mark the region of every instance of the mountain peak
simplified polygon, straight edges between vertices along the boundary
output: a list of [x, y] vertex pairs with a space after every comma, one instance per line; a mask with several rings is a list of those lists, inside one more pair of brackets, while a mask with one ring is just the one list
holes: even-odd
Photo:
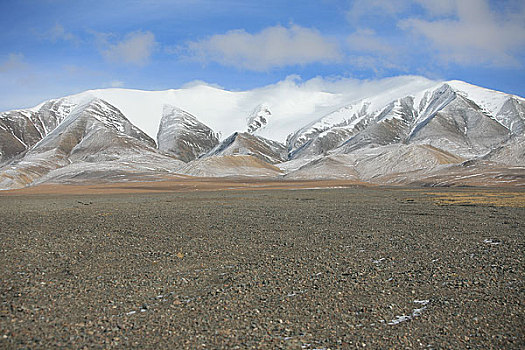
[[163, 105], [163, 115], [161, 120], [157, 137], [159, 150], [175, 155], [179, 159], [183, 161], [188, 162], [197, 158], [210, 150], [217, 145], [219, 141], [217, 136], [213, 130], [189, 113], [177, 107], [170, 105]]
[[268, 105], [264, 103], [265, 104], [261, 104], [254, 109], [250, 115], [247, 120], [248, 127], [247, 129], [248, 133], [253, 134], [260, 129], [264, 128], [267, 124], [272, 114]]

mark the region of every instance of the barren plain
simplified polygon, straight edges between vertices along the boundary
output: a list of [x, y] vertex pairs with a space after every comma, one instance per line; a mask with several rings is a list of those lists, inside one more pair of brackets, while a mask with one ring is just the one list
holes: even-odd
[[238, 185], [198, 185], [190, 182], [177, 186], [164, 183], [93, 186], [38, 187], [0, 193], [0, 348], [205, 348], [306, 349], [366, 348], [524, 348], [524, 263], [525, 191], [519, 189], [447, 188], [401, 188], [367, 187], [347, 182]]

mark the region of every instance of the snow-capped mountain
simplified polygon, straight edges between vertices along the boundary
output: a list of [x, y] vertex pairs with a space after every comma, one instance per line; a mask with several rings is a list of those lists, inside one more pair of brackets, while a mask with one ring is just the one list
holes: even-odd
[[342, 178], [381, 183], [405, 183], [443, 180], [448, 170], [457, 172], [489, 169], [504, 169], [519, 182], [525, 180], [525, 99], [458, 81], [437, 82], [417, 77], [389, 78], [377, 84], [358, 89], [325, 89], [321, 86], [300, 86], [290, 81], [251, 91], [232, 92], [205, 85], [198, 85], [176, 90], [146, 91], [119, 89], [91, 90], [83, 93], [45, 102], [31, 109], [4, 112], [0, 114], [0, 188], [17, 187], [44, 182], [64, 182], [81, 179], [95, 179], [108, 181], [157, 177], [163, 174], [179, 174], [195, 176], [284, 176], [290, 178]]
[[346, 152], [351, 152], [357, 148], [373, 145], [379, 146], [395, 143], [411, 143], [430, 144], [466, 156], [478, 156], [487, 152], [496, 145], [508, 139], [511, 135], [523, 133], [524, 113], [524, 100], [518, 97], [484, 89], [460, 82], [455, 81], [446, 83], [386, 102], [389, 92], [361, 100], [337, 110], [302, 128], [290, 136], [287, 143], [292, 158], [320, 155], [344, 145]]
[[365, 122], [368, 126], [359, 133], [345, 141], [338, 151], [340, 153], [351, 153], [360, 148], [398, 144], [424, 144], [448, 151], [465, 158], [483, 155], [499, 144], [507, 140], [510, 136], [510, 130], [486, 114], [474, 103], [457, 94], [451, 87], [446, 84], [434, 91], [427, 93], [419, 105], [415, 105], [413, 97], [407, 97], [395, 101], [376, 114], [369, 115]]
[[125, 173], [152, 173], [159, 174], [169, 172], [181, 166], [183, 163], [156, 150], [155, 142], [147, 135], [128, 121], [126, 117], [115, 107], [100, 99], [93, 99], [84, 102], [73, 108], [67, 117], [54, 129], [27, 151], [21, 159], [13, 162], [0, 170], [0, 188], [13, 188], [22, 187], [29, 184], [48, 181], [54, 179], [63, 179], [67, 181], [73, 178], [109, 178]]
[[174, 106], [165, 105], [157, 136], [159, 150], [173, 154], [179, 159], [185, 162], [191, 161], [208, 152], [219, 143], [217, 136], [209, 127], [199, 121], [192, 115]]
[[0, 165], [21, 153], [28, 150], [50, 132], [56, 128], [70, 113], [76, 104], [71, 102], [66, 98], [48, 101], [32, 109], [11, 111], [0, 113]]

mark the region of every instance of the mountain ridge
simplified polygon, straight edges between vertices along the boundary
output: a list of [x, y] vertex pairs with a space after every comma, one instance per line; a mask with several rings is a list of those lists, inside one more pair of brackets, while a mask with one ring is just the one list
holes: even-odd
[[[361, 181], [400, 183], [416, 182], [435, 173], [444, 176], [447, 168], [469, 160], [476, 166], [485, 167], [488, 162], [499, 169], [524, 164], [525, 98], [479, 87], [461, 81], [437, 82], [414, 78], [404, 85], [402, 81], [389, 81], [389, 88], [371, 96], [358, 98], [340, 107], [342, 95], [311, 91], [303, 95], [283, 96], [274, 104], [266, 91], [259, 102], [247, 92], [233, 92], [205, 86], [195, 86], [186, 90], [146, 91], [120, 89], [90, 90], [83, 93], [47, 101], [29, 109], [0, 112], [0, 180], [0, 187], [9, 188], [9, 178], [23, 179], [12, 183], [19, 187], [53, 177], [34, 171], [35, 165], [52, 173], [63, 167], [61, 181], [68, 178], [68, 166], [86, 174], [95, 162], [102, 162], [118, 174], [120, 168], [128, 169], [122, 177], [127, 178], [133, 173], [156, 177], [155, 168], [162, 174], [170, 174], [215, 176], [212, 169], [217, 169], [216, 176], [270, 176], [296, 178], [355, 178]], [[185, 97], [203, 106], [201, 110], [216, 111], [216, 116], [203, 118], [169, 103]], [[315, 111], [283, 139], [284, 132], [292, 129], [289, 124], [298, 123], [298, 116], [315, 106], [327, 112], [332, 102], [335, 109], [315, 119]], [[157, 141], [134, 124], [137, 113], [145, 113], [141, 118], [150, 118], [150, 124], [158, 123], [155, 135]], [[82, 135], [76, 135], [70, 127], [80, 110], [88, 123], [80, 128]], [[137, 168], [129, 167], [131, 154], [137, 156], [137, 149], [141, 159]], [[63, 156], [56, 156], [70, 143], [74, 146]], [[129, 138], [127, 142], [118, 142], [118, 147], [113, 147], [107, 142]], [[58, 143], [58, 136], [65, 131], [69, 138]], [[111, 135], [105, 140], [95, 138], [97, 133]], [[125, 112], [138, 106], [132, 114], [130, 120]], [[121, 107], [116, 106], [102, 97], [94, 95], [104, 95]], [[263, 167], [259, 161], [268, 164], [267, 170], [262, 171]], [[292, 110], [291, 115], [282, 115], [284, 110]], [[320, 99], [309, 103], [305, 97]], [[100, 127], [91, 130], [88, 125]], [[231, 101], [233, 106], [222, 104]], [[229, 118], [228, 111], [235, 114]], [[161, 117], [153, 114], [160, 111]]]

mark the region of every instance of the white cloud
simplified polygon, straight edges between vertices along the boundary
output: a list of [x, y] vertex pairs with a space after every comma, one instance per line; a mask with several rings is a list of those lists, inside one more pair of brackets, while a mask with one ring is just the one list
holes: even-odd
[[353, 67], [363, 70], [371, 71], [378, 75], [382, 75], [388, 70], [393, 69], [397, 69], [403, 71], [407, 71], [402, 66], [390, 59], [378, 56], [366, 55], [355, 55], [349, 57], [349, 61]]
[[518, 66], [519, 62], [516, 56], [525, 46], [525, 3], [521, 3], [513, 14], [494, 11], [486, 0], [456, 0], [447, 2], [449, 5], [440, 9], [430, 8], [430, 15], [449, 13], [453, 8], [454, 18], [434, 19], [406, 18], [399, 22], [400, 27], [416, 35], [424, 37], [437, 49], [440, 56], [443, 60], [466, 64], [490, 64], [496, 66]]
[[224, 87], [218, 84], [214, 83], [209, 83], [202, 80], [193, 80], [182, 85], [181, 88], [191, 88], [199, 86], [206, 86], [218, 89], [225, 89]]
[[301, 65], [318, 62], [325, 63], [339, 61], [342, 56], [337, 43], [326, 37], [314, 29], [293, 25], [289, 28], [279, 26], [267, 27], [259, 33], [251, 34], [243, 30], [235, 30], [222, 34], [218, 34], [199, 41], [190, 42], [186, 48], [190, 58], [204, 62], [217, 62], [224, 65], [259, 71], [290, 65]]
[[371, 71], [378, 75], [383, 75], [386, 71], [394, 69], [402, 69], [403, 64], [403, 55], [406, 51], [399, 45], [395, 46], [391, 45], [387, 39], [380, 37], [373, 29], [359, 29], [347, 37], [347, 42], [350, 52], [347, 61], [355, 68], [360, 70]]
[[394, 1], [390, 0], [354, 0], [347, 13], [347, 17], [350, 22], [359, 22], [364, 17], [370, 16], [379, 17], [383, 16], [389, 17], [393, 17], [406, 10], [412, 1], [413, 0], [398, 0]]
[[437, 16], [447, 15], [454, 14], [457, 9], [457, 0], [440, 0], [436, 1], [422, 0], [413, 0], [418, 4], [424, 8], [430, 15]]
[[115, 88], [123, 87], [124, 86], [124, 82], [116, 80], [109, 82], [109, 86]]
[[351, 50], [355, 51], [376, 53], [383, 54], [391, 54], [395, 51], [388, 43], [377, 35], [374, 30], [370, 29], [358, 29], [357, 31], [351, 34], [347, 38], [347, 42], [349, 45]]
[[70, 41], [75, 43], [79, 43], [80, 40], [73, 34], [69, 32], [67, 32], [63, 26], [57, 23], [54, 27], [52, 27], [46, 35], [47, 39], [48, 39], [52, 42], [56, 42], [61, 40], [66, 41]]
[[112, 36], [98, 33], [99, 41], [103, 48], [101, 51], [102, 55], [109, 61], [118, 63], [121, 62], [137, 65], [145, 65], [149, 60], [157, 45], [155, 38], [153, 33], [137, 31], [132, 33], [127, 34], [125, 38], [121, 41], [116, 43], [109, 43], [108, 37]]
[[3, 97], [9, 95], [12, 90], [21, 89], [30, 89], [34, 87], [38, 78], [33, 66], [26, 61], [24, 55], [20, 53], [9, 53], [2, 61], [0, 58], [0, 86], [4, 87], [6, 91], [0, 93]]
[[24, 55], [19, 53], [10, 53], [7, 57], [3, 62], [0, 62], [0, 73], [9, 73], [14, 71], [23, 69], [27, 67], [27, 65], [24, 60]]
[[[361, 28], [365, 25], [369, 28], [375, 28], [373, 23], [379, 23], [377, 28], [382, 28], [383, 34], [385, 25], [396, 24], [402, 32], [394, 30], [387, 35], [396, 41], [395, 50], [398, 54], [408, 57], [418, 55], [432, 55], [437, 58], [436, 62], [443, 63], [453, 62], [465, 65], [519, 66], [523, 64], [523, 51], [525, 47], [525, 2], [521, 0], [503, 0], [496, 2], [485, 0], [400, 0], [396, 1], [386, 0], [354, 0], [348, 10], [348, 20], [358, 29], [347, 38], [354, 52], [372, 53], [387, 62], [392, 60], [387, 58], [388, 52], [382, 47], [386, 41], [375, 33]], [[418, 43], [413, 37], [425, 39]]]

